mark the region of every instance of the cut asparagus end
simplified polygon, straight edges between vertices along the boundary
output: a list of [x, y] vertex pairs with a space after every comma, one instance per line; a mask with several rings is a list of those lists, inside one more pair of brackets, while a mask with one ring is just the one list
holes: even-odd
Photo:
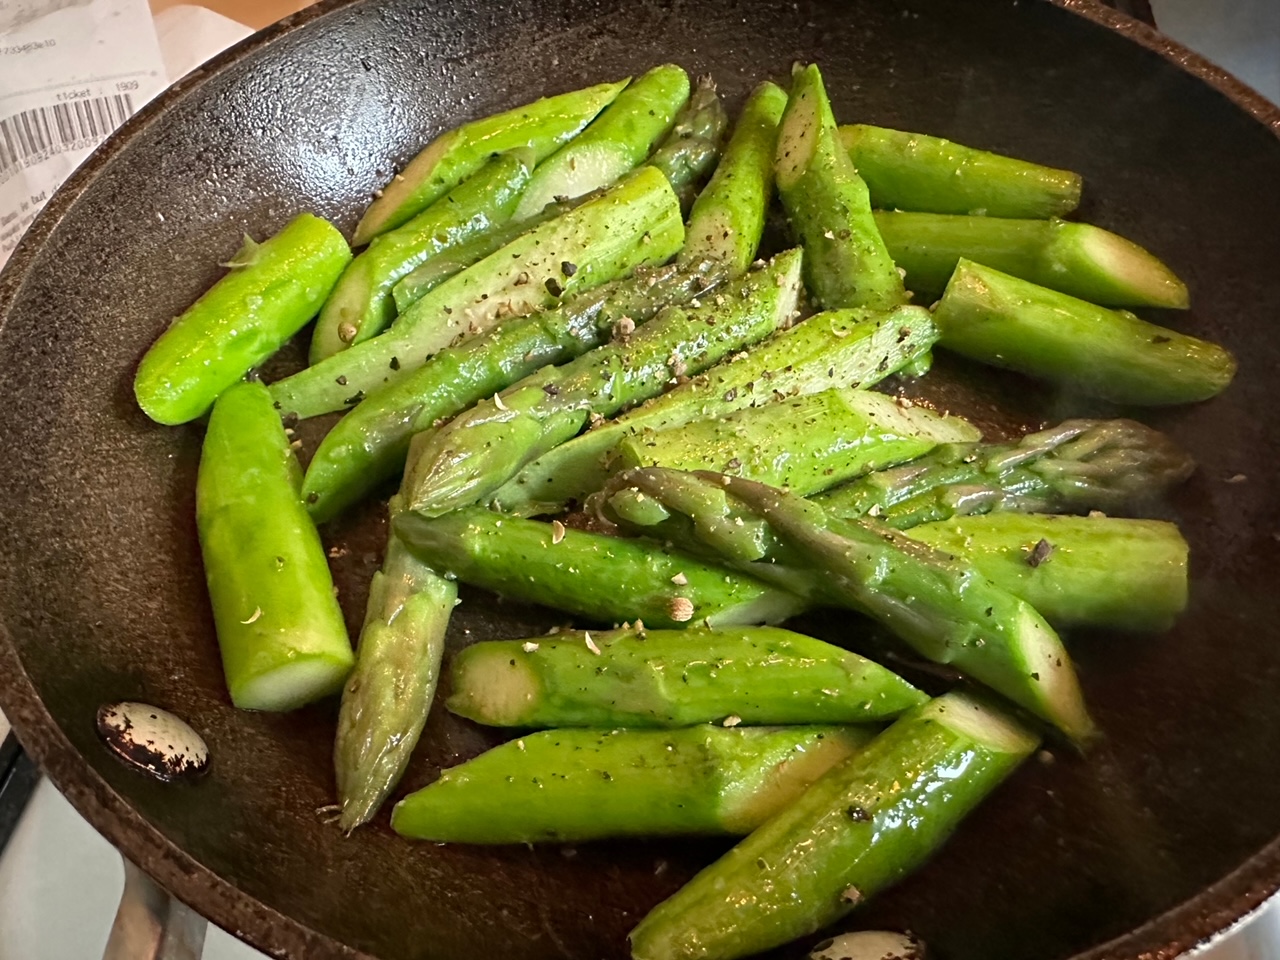
[[576, 148], [571, 146], [543, 164], [534, 175], [512, 218], [517, 222], [536, 215], [547, 205], [563, 198], [572, 199], [613, 183], [629, 171], [633, 166], [628, 155], [611, 142], [586, 144]]
[[1123, 302], [1175, 309], [1189, 308], [1189, 295], [1186, 285], [1170, 268], [1144, 248], [1110, 231], [1082, 224], [1077, 226], [1077, 241], [1071, 257], [1059, 269], [1066, 271], [1076, 269], [1100, 274], [1121, 293], [1129, 294]]
[[986, 701], [962, 692], [953, 692], [943, 697], [937, 698], [923, 708], [921, 716], [931, 719], [986, 748], [1003, 753], [1027, 755], [1036, 749], [1040, 739], [1006, 713]]
[[508, 656], [505, 649], [481, 646], [470, 647], [454, 659], [452, 673], [452, 693], [445, 703], [449, 711], [477, 722], [498, 726], [520, 726], [526, 717], [528, 708], [539, 695], [540, 687], [537, 677], [524, 656]]
[[279, 712], [289, 711], [338, 692], [353, 665], [352, 660], [341, 660], [328, 656], [301, 656], [269, 671], [255, 675], [235, 686], [231, 692], [234, 705], [240, 709]]
[[1014, 628], [1014, 652], [1027, 672], [1030, 683], [1002, 690], [1005, 694], [1053, 724], [1077, 744], [1085, 744], [1096, 735], [1096, 729], [1088, 714], [1075, 670], [1057, 634], [1030, 605], [1022, 604], [1022, 611]]
[[782, 623], [808, 609], [811, 604], [797, 594], [778, 588], [770, 588], [757, 596], [740, 604], [726, 607], [704, 618], [705, 624], [711, 627], [724, 627]]
[[760, 771], [758, 778], [741, 781], [727, 791], [721, 815], [728, 832], [745, 834], [749, 833], [796, 798], [828, 771], [861, 749], [877, 735], [879, 727], [827, 727], [772, 768]]
[[876, 424], [887, 433], [929, 441], [939, 444], [979, 441], [982, 435], [977, 427], [962, 417], [941, 414], [922, 406], [907, 406], [891, 397], [871, 391], [851, 391], [844, 395], [849, 406]]

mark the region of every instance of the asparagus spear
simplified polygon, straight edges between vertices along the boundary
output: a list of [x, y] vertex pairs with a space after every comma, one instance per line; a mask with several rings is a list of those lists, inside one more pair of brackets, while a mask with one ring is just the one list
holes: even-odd
[[392, 292], [396, 313], [402, 314], [434, 288], [510, 243], [540, 224], [559, 216], [591, 199], [594, 194], [572, 200], [548, 204], [539, 213], [519, 221], [509, 219], [504, 223], [433, 256], [395, 283]]
[[[680, 200], [682, 209], [688, 207], [688, 194], [697, 182], [716, 161], [726, 120], [724, 110], [710, 78], [702, 78], [666, 139], [647, 163], [663, 172]], [[579, 205], [595, 194], [587, 194], [581, 197], [550, 203], [528, 218], [506, 223], [431, 258], [395, 284], [392, 294], [397, 310], [402, 313], [437, 285], [513, 240], [536, 225]], [[690, 257], [682, 254], [681, 263], [696, 266], [708, 257]]]
[[611, 102], [588, 128], [539, 165], [516, 210], [515, 217], [521, 219], [535, 214], [547, 204], [560, 197], [573, 198], [610, 184], [642, 162], [671, 129], [676, 115], [689, 98], [690, 86], [685, 70], [672, 64], [664, 64], [652, 69], [634, 81]]
[[[671, 130], [647, 162], [664, 173], [681, 201], [682, 209], [688, 210], [697, 193], [697, 185], [715, 166], [720, 154], [729, 119], [717, 93], [715, 84], [710, 76], [699, 77], [685, 107], [677, 114]], [[695, 260], [711, 259], [696, 255]]]
[[1015, 276], [1094, 303], [1115, 306], [1146, 306], [1185, 309], [1189, 303], [1186, 285], [1156, 257], [1133, 242], [1095, 226], [1055, 219], [1049, 221], [881, 211], [875, 213], [876, 224], [895, 263], [906, 271], [905, 284], [919, 297], [932, 301], [942, 293], [960, 258], [972, 260]]
[[802, 599], [747, 575], [734, 573], [679, 552], [642, 542], [502, 516], [481, 508], [466, 508], [432, 520], [407, 512], [395, 517], [394, 528], [407, 547], [436, 570], [455, 576], [460, 580], [521, 601], [545, 605], [606, 624], [640, 620], [653, 627], [679, 627], [700, 622], [715, 627], [781, 622], [804, 608]]
[[1237, 366], [1232, 355], [1220, 346], [1143, 321], [1128, 312], [1109, 310], [961, 258], [934, 315], [942, 335], [941, 344], [970, 358], [1047, 379], [1079, 391], [1122, 403], [1153, 405], [1179, 404], [1207, 399], [1224, 390], [1233, 377]]
[[1187, 544], [1174, 523], [1146, 520], [1000, 513], [918, 525], [909, 530], [909, 535], [939, 550], [967, 559], [983, 575], [1027, 602], [1057, 627], [1096, 626], [1145, 631], [1169, 630], [1187, 602]]
[[441, 351], [406, 378], [370, 394], [334, 426], [320, 444], [308, 468], [302, 491], [316, 522], [329, 519], [370, 492], [402, 468], [412, 435], [456, 414], [548, 364], [559, 363], [597, 347], [611, 336], [615, 324], [625, 317], [642, 324], [667, 304], [684, 302], [717, 286], [724, 278], [723, 267], [705, 264], [642, 270], [631, 278], [606, 284], [570, 298], [552, 310], [508, 322], [490, 332]]
[[945, 445], [912, 463], [861, 478], [814, 498], [830, 514], [851, 519], [870, 515], [891, 526], [904, 530], [920, 523], [997, 510], [1046, 512], [1098, 510], [1112, 512], [1134, 507], [1146, 499], [1157, 498], [1190, 475], [1195, 463], [1163, 434], [1132, 420], [1068, 420], [1057, 426], [1002, 444]]
[[875, 734], [863, 728], [824, 726], [729, 729], [701, 726], [669, 731], [547, 730], [510, 741], [442, 774], [438, 781], [405, 798], [395, 808], [391, 824], [399, 834], [417, 839], [486, 844], [580, 841], [617, 837], [747, 833], [800, 798], [808, 786], [863, 747]]
[[382, 569], [373, 577], [354, 669], [343, 690], [334, 754], [342, 830], [349, 831], [369, 820], [397, 784], [418, 741], [433, 700], [443, 653], [446, 628], [457, 597], [457, 583], [444, 579], [416, 558], [392, 535]]
[[838, 140], [833, 114], [817, 65], [810, 65], [796, 73], [786, 110], [779, 125], [775, 162], [777, 187], [795, 235], [806, 251], [806, 285], [819, 304], [826, 308], [866, 306], [884, 310], [907, 302], [903, 282], [879, 234], [872, 212], [867, 187]]
[[694, 202], [687, 228], [687, 240], [680, 258], [693, 262], [705, 259], [717, 259], [731, 265], [736, 272], [745, 271], [755, 257], [763, 231], [774, 182], [773, 161], [777, 138], [777, 127], [787, 101], [786, 93], [773, 83], [767, 81], [757, 86], [748, 99], [730, 140], [710, 182]]
[[980, 432], [961, 417], [944, 416], [921, 406], [903, 407], [886, 395], [859, 389], [842, 388], [741, 410], [722, 419], [704, 420], [661, 431], [640, 433], [619, 443], [613, 461], [620, 470], [652, 465], [682, 470], [708, 469], [787, 488], [803, 497], [854, 477], [917, 458], [940, 444], [978, 440]]
[[941, 138], [865, 125], [848, 125], [839, 129], [840, 140], [870, 190], [873, 205], [878, 208], [993, 217], [1045, 219], [1070, 214], [1079, 204], [1082, 178], [1077, 174], [963, 146]]
[[528, 182], [533, 167], [532, 152], [524, 148], [498, 156], [435, 203], [403, 225], [376, 237], [347, 267], [321, 311], [311, 339], [310, 362], [314, 363], [377, 334], [389, 324], [395, 314], [391, 291], [396, 282], [420, 264], [434, 256], [489, 231], [509, 218]]
[[745, 356], [738, 355], [697, 377], [544, 454], [495, 493], [493, 503], [505, 512], [525, 514], [561, 511], [570, 500], [580, 500], [603, 485], [611, 468], [611, 452], [624, 440], [645, 431], [668, 429], [709, 417], [724, 416], [779, 396], [807, 395], [839, 385], [870, 386], [927, 353], [938, 336], [929, 313], [922, 308], [907, 306], [883, 313], [854, 309], [821, 313], [757, 345]]
[[606, 487], [602, 500], [610, 518], [642, 533], [655, 526], [674, 541], [699, 543], [740, 568], [806, 597], [858, 610], [880, 621], [925, 658], [952, 665], [1053, 724], [1076, 741], [1084, 740], [1093, 733], [1072, 665], [1056, 633], [1030, 605], [991, 582], [969, 564], [932, 549], [872, 520], [849, 521], [827, 515], [817, 504], [752, 481], [709, 473], [688, 473], [652, 468], [621, 474]]
[[353, 655], [321, 542], [300, 498], [301, 471], [265, 387], [253, 381], [229, 388], [215, 402], [205, 437], [197, 479], [196, 518], [208, 587], [226, 679], [233, 703], [242, 709], [288, 711], [336, 691], [352, 667]]
[[357, 226], [353, 243], [356, 247], [369, 242], [375, 236], [406, 222], [478, 170], [493, 155], [525, 146], [533, 151], [535, 162], [544, 160], [575, 136], [627, 86], [628, 80], [594, 86], [548, 98], [464, 124], [437, 137], [412, 160], [374, 200]]
[[961, 820], [1016, 769], [1036, 748], [1038, 739], [1001, 712], [959, 693], [940, 698], [901, 718], [883, 734], [822, 777], [796, 801], [780, 810], [719, 860], [650, 912], [629, 935], [635, 960], [728, 960], [763, 951], [824, 927], [915, 868], [942, 845]]
[[244, 246], [228, 265], [231, 270], [162, 333], [140, 362], [134, 384], [135, 396], [142, 410], [155, 421], [175, 426], [206, 414], [217, 396], [270, 356], [314, 316], [352, 256], [342, 235], [324, 220], [302, 213], [275, 235], [259, 245], [246, 236]]
[[509, 317], [518, 317], [556, 305], [561, 297], [586, 290], [648, 264], [662, 263], [678, 250], [684, 237], [678, 202], [665, 178], [656, 170], [645, 167], [603, 195], [538, 226], [431, 291], [382, 334], [331, 357], [272, 386], [272, 392], [282, 411], [304, 418], [354, 405], [368, 392], [406, 377], [430, 356], [457, 339], [482, 333]]
[[405, 482], [408, 506], [423, 515], [438, 516], [461, 506], [484, 501], [530, 461], [580, 432], [593, 414], [603, 418], [658, 393], [670, 379], [699, 373], [725, 356], [756, 341], [789, 322], [799, 294], [801, 257], [798, 250], [780, 254], [766, 267], [734, 280], [725, 289], [722, 301], [670, 307], [632, 333], [562, 366], [543, 371], [510, 387], [491, 401], [480, 403], [438, 431], [420, 434], [413, 440]]
[[862, 723], [893, 717], [928, 698], [884, 667], [830, 644], [774, 627], [747, 627], [734, 629], [624, 630], [475, 643], [455, 657], [451, 667], [452, 693], [446, 705], [453, 712], [488, 725], [526, 727], [681, 727], [708, 721], [751, 724]]

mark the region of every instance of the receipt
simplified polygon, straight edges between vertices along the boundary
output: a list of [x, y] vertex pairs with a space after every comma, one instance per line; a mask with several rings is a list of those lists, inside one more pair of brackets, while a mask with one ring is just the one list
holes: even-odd
[[147, 0], [0, 0], [0, 147], [0, 266], [5, 262], [37, 212], [74, 169], [107, 136], [168, 84]]

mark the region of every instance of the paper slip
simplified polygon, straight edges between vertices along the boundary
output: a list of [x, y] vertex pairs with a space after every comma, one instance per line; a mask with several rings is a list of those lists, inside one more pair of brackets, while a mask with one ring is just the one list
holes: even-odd
[[0, 151], [0, 266], [5, 262], [37, 212], [74, 169], [107, 136], [168, 84], [147, 0], [0, 0]]

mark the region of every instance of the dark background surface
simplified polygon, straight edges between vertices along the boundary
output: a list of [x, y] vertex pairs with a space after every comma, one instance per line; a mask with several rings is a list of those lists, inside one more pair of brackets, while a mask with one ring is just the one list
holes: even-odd
[[[1086, 761], [1056, 750], [1053, 762], [1027, 764], [925, 869], [850, 918], [849, 926], [913, 928], [946, 960], [1062, 958], [1130, 930], [1225, 876], [1280, 833], [1280, 629], [1274, 575], [1280, 555], [1273, 460], [1277, 432], [1275, 397], [1280, 145], [1262, 125], [1156, 54], [1049, 4], [1000, 0], [774, 4], [760, 0], [615, 4], [583, 2], [421, 5], [391, 0], [338, 9], [143, 115], [128, 143], [81, 176], [79, 199], [17, 259], [29, 268], [0, 282], [0, 299], [12, 293], [0, 340], [10, 368], [0, 386], [0, 489], [6, 490], [0, 534], [0, 667], [5, 707], [61, 785], [98, 826], [218, 922], [303, 956], [339, 953], [331, 939], [383, 957], [623, 957], [625, 931], [726, 844], [691, 842], [486, 849], [405, 844], [381, 822], [346, 841], [316, 813], [332, 800], [331, 705], [279, 717], [233, 712], [224, 691], [191, 518], [200, 429], [167, 430], [149, 423], [131, 401], [131, 370], [156, 333], [210, 283], [245, 230], [261, 236], [308, 208], [350, 229], [369, 194], [428, 137], [464, 118], [675, 59], [692, 72], [712, 71], [734, 105], [765, 74], [781, 79], [796, 58], [822, 64], [839, 118], [921, 130], [1083, 172], [1087, 191], [1081, 216], [1132, 237], [1165, 258], [1190, 284], [1195, 310], [1163, 321], [1224, 343], [1242, 359], [1237, 385], [1213, 403], [1143, 417], [1184, 442], [1203, 467], [1171, 505], [1192, 545], [1194, 588], [1189, 615], [1167, 636], [1078, 635], [1068, 638], [1105, 741]], [[95, 740], [92, 717], [101, 702], [135, 698], [174, 709], [208, 739], [214, 772], [196, 788], [151, 785], [115, 764]], [[924, 394], [947, 378], [946, 404], [998, 430], [1097, 409], [1074, 398], [943, 362]], [[327, 533], [349, 552], [334, 563], [354, 631], [385, 534], [373, 507]], [[404, 788], [412, 789], [492, 742], [492, 736], [437, 710]], [[450, 630], [453, 643], [544, 628], [560, 618], [467, 593]], [[852, 618], [815, 621], [815, 631], [858, 647], [863, 625]], [[1122, 958], [1185, 934], [1185, 924], [1107, 951]], [[27, 671], [60, 732], [37, 729], [44, 719], [14, 669]], [[191, 860], [130, 824], [121, 797]], [[86, 777], [68, 742], [102, 778]]]

